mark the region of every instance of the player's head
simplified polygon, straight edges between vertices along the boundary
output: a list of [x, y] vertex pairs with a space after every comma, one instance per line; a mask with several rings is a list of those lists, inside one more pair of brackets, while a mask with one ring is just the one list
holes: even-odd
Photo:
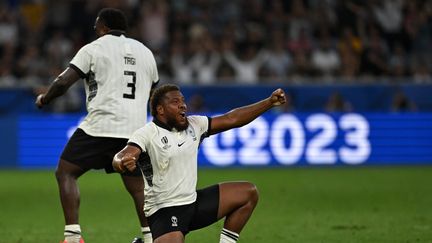
[[184, 97], [180, 91], [180, 88], [175, 85], [167, 84], [159, 87], [154, 90], [152, 95], [150, 101], [151, 112], [154, 117], [163, 122], [165, 122], [170, 126], [175, 128], [180, 131], [185, 129], [189, 126], [188, 121], [186, 115], [186, 111], [187, 107], [185, 103]]
[[110, 31], [117, 31], [126, 32], [128, 26], [126, 17], [123, 12], [117, 9], [111, 8], [104, 8], [99, 11], [99, 12], [97, 16], [94, 28], [96, 32], [96, 33], [99, 37], [104, 35], [108, 33]]

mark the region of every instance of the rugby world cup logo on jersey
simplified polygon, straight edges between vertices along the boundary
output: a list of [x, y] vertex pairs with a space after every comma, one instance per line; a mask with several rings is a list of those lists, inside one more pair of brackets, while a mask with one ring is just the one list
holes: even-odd
[[162, 142], [164, 146], [163, 145], [163, 149], [167, 149], [171, 147], [172, 146], [168, 144], [168, 138], [165, 136], [161, 138], [161, 142]]

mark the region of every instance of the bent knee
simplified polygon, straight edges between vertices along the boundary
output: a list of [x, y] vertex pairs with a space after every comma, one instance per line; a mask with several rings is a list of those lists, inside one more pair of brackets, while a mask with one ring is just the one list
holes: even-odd
[[259, 199], [259, 192], [257, 186], [255, 184], [248, 182], [248, 186], [247, 184], [248, 190], [247, 188], [249, 202], [254, 205], [256, 205]]

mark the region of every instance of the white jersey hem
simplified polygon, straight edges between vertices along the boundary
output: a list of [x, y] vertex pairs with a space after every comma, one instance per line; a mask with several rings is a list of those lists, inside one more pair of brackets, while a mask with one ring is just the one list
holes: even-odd
[[152, 215], [158, 211], [160, 209], [169, 207], [180, 206], [191, 204], [195, 202], [196, 201], [196, 197], [192, 200], [190, 200], [182, 202], [178, 202], [174, 203], [173, 202], [169, 203], [166, 203], [151, 207], [151, 209], [147, 209], [144, 205], [145, 216], [148, 217]]

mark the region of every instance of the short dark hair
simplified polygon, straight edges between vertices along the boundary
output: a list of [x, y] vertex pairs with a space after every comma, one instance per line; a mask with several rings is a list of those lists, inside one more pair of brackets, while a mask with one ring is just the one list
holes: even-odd
[[153, 117], [156, 117], [157, 113], [157, 107], [162, 101], [166, 93], [170, 92], [171, 91], [180, 91], [180, 89], [177, 85], [169, 84], [165, 84], [155, 89], [152, 94], [150, 99], [150, 103], [151, 113]]
[[128, 27], [127, 21], [126, 17], [123, 12], [117, 9], [111, 8], [103, 8], [98, 12], [99, 21], [102, 21], [109, 29], [113, 30], [117, 30], [126, 31]]

